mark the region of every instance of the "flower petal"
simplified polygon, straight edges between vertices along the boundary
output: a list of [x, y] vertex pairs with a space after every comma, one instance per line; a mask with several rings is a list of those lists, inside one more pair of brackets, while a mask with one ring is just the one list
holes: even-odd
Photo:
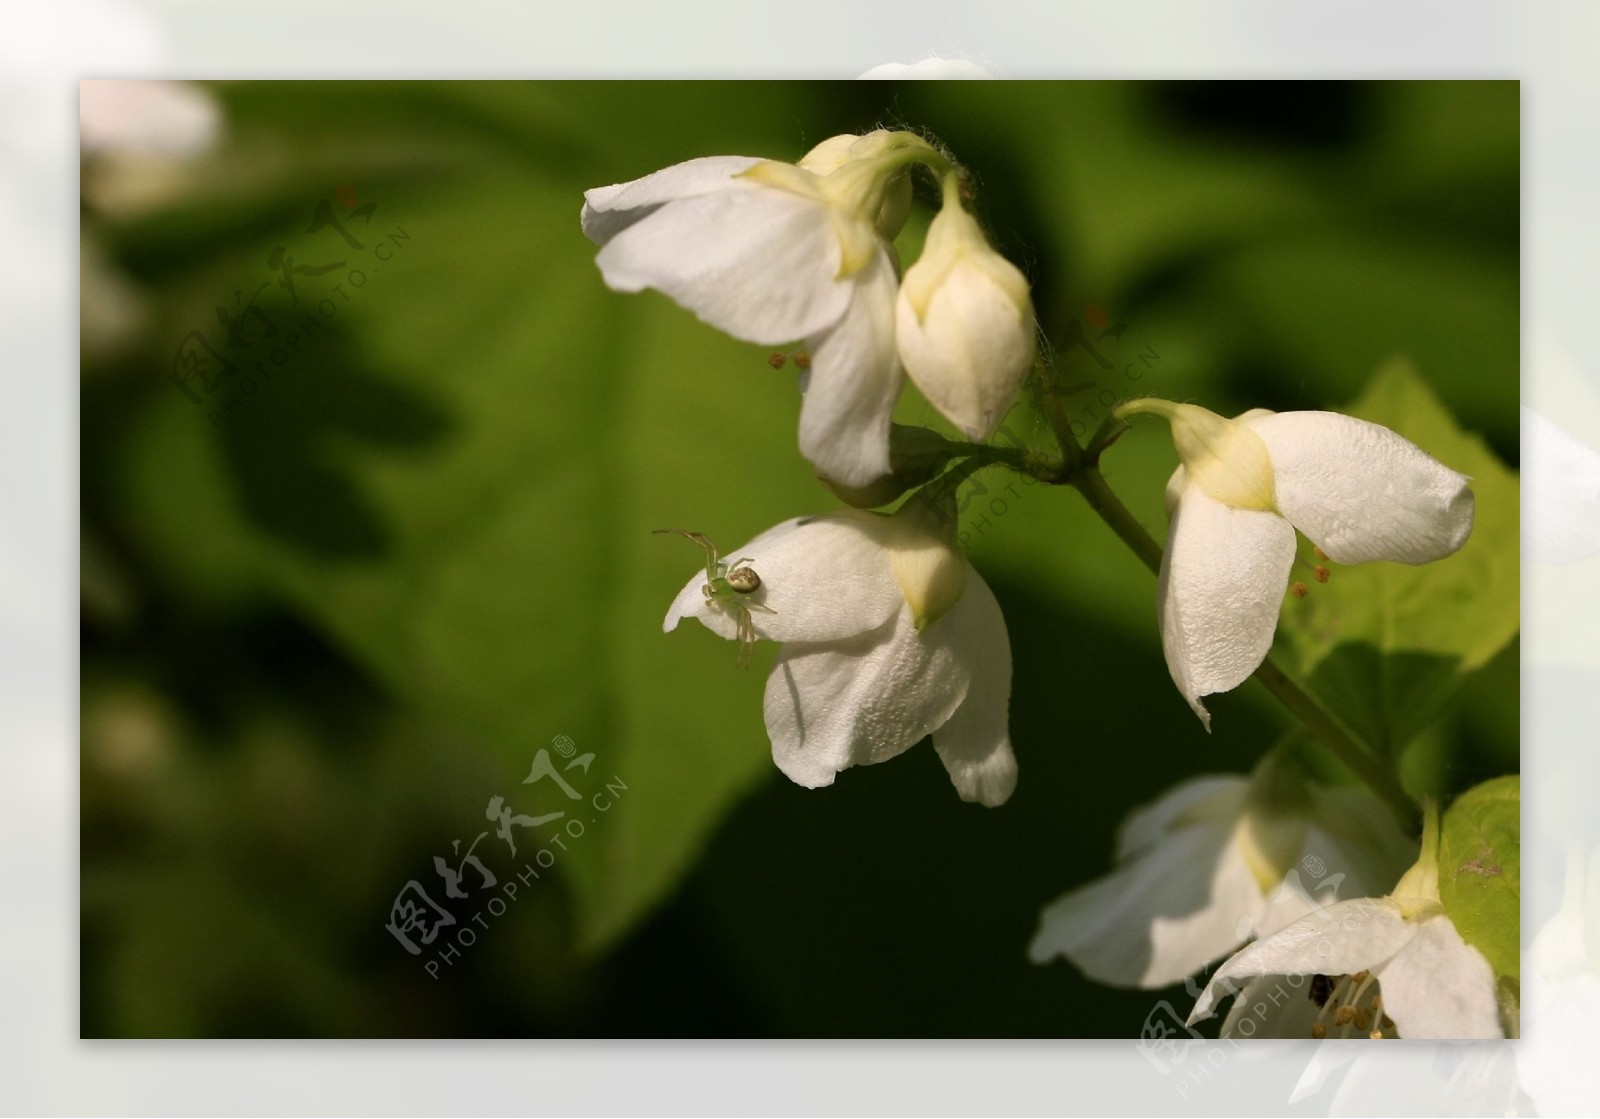
[[1310, 993], [1310, 976], [1303, 974], [1269, 974], [1257, 977], [1244, 985], [1225, 1018], [1219, 1033], [1222, 1038], [1289, 1038], [1308, 1039], [1321, 1009]]
[[800, 417], [799, 444], [802, 452], [828, 479], [846, 486], [863, 486], [890, 472], [889, 439], [892, 413], [905, 379], [895, 349], [895, 302], [897, 283], [890, 257], [882, 248], [855, 278], [855, 291], [839, 325], [809, 341], [811, 365]]
[[992, 807], [1002, 804], [1013, 794], [1017, 778], [1017, 765], [1009, 737], [1009, 702], [1012, 674], [1012, 661], [1007, 630], [1001, 610], [991, 591], [976, 570], [967, 564], [965, 590], [953, 608], [924, 631], [924, 638], [948, 640], [968, 666], [971, 678], [965, 699], [944, 725], [933, 732], [934, 746], [962, 799]]
[[735, 180], [741, 187], [672, 201], [616, 233], [596, 257], [608, 286], [620, 291], [660, 290], [706, 322], [737, 338], [771, 346], [818, 333], [840, 320], [856, 286], [852, 279], [838, 279], [841, 247], [827, 206], [811, 198], [745, 180]]
[[1188, 1021], [1192, 1023], [1210, 1015], [1217, 1001], [1227, 993], [1231, 980], [1271, 974], [1296, 975], [1342, 975], [1383, 966], [1415, 935], [1417, 926], [1402, 917], [1399, 905], [1386, 898], [1356, 898], [1326, 907], [1242, 949], [1219, 968], [1196, 1003]]
[[[847, 508], [819, 516], [787, 520], [721, 557], [727, 564], [745, 558], [762, 580], [759, 588], [744, 598], [761, 609], [751, 609], [751, 620], [758, 638], [779, 641], [829, 641], [853, 637], [879, 629], [905, 605], [885, 541], [890, 530], [888, 517]], [[731, 610], [708, 600], [704, 595], [705, 577], [703, 567], [682, 589], [670, 607], [662, 626], [670, 633], [682, 617], [693, 616], [722, 638], [735, 639], [737, 619]]]
[[1243, 938], [1241, 924], [1253, 921], [1263, 902], [1259, 888], [1233, 844], [1234, 820], [1226, 819], [1199, 825], [1156, 845], [1108, 875], [1070, 893], [1046, 908], [1028, 954], [1038, 964], [1063, 954], [1092, 979], [1112, 986], [1158, 988], [1188, 977], [1237, 946]]
[[716, 156], [688, 160], [633, 181], [587, 190], [581, 216], [582, 230], [591, 241], [602, 246], [623, 230], [653, 213], [667, 202], [728, 190], [747, 189], [749, 185], [735, 177], [762, 161], [756, 157]]
[[1155, 800], [1132, 811], [1118, 829], [1115, 858], [1119, 863], [1138, 854], [1167, 837], [1171, 832], [1207, 820], [1236, 819], [1242, 809], [1249, 783], [1247, 778], [1234, 775], [1203, 775], [1188, 779], [1170, 788]]
[[1393, 431], [1373, 423], [1330, 412], [1304, 411], [1261, 416], [1245, 421], [1266, 445], [1272, 462], [1276, 506], [1291, 523], [1338, 563], [1355, 563], [1381, 560], [1419, 565], [1448, 556], [1463, 546], [1473, 526], [1474, 500], [1466, 477], [1448, 468]]
[[1174, 682], [1209, 731], [1210, 717], [1199, 698], [1239, 686], [1259, 666], [1271, 645], [1295, 551], [1294, 531], [1287, 521], [1271, 512], [1234, 509], [1210, 498], [1198, 485], [1185, 488], [1174, 512], [1160, 572], [1159, 613], [1165, 655]]
[[1493, 970], [1483, 955], [1465, 942], [1447, 916], [1440, 914], [1423, 920], [1415, 936], [1378, 973], [1384, 1009], [1393, 1020], [1400, 1036], [1410, 1039], [1497, 1039], [1504, 1036], [1499, 1017]]
[[765, 689], [764, 712], [775, 764], [796, 783], [813, 788], [832, 784], [837, 773], [852, 766], [878, 763], [898, 755], [944, 724], [967, 695], [970, 673], [952, 643], [935, 635], [936, 625], [919, 637], [908, 609], [901, 609], [892, 621], [879, 629], [841, 642], [784, 644]]

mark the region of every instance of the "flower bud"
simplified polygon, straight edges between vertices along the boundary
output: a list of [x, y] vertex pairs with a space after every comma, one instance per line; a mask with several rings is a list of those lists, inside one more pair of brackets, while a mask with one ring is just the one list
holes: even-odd
[[1028, 283], [1019, 270], [990, 246], [976, 221], [964, 210], [954, 190], [947, 187], [945, 204], [930, 225], [922, 255], [904, 277], [897, 304], [897, 345], [906, 371], [925, 397], [970, 439], [983, 440], [991, 434], [1009, 408], [1031, 366], [1034, 353], [1034, 319]]

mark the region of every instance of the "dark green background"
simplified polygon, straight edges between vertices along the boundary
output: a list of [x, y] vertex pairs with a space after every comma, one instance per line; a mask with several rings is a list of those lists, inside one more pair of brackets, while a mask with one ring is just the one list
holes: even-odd
[[[582, 190], [706, 154], [795, 158], [827, 135], [885, 125], [925, 129], [975, 172], [980, 217], [1033, 283], [1037, 309], [1090, 427], [1098, 398], [1145, 391], [1232, 411], [1341, 406], [1391, 357], [1407, 355], [1446, 405], [1513, 468], [1517, 462], [1519, 175], [1516, 83], [262, 84], [211, 87], [228, 115], [228, 139], [155, 204], [132, 212], [99, 202], [86, 165], [84, 227], [149, 301], [142, 335], [119, 352], [85, 361], [82, 389], [82, 1032], [87, 1036], [1134, 1036], [1165, 993], [1111, 991], [1024, 958], [1040, 906], [1107, 868], [1114, 827], [1128, 811], [1193, 772], [1245, 770], [1287, 723], [1255, 684], [1210, 701], [1217, 732], [1206, 737], [1170, 683], [1159, 650], [1152, 579], [1073, 495], [987, 478], [965, 515], [972, 556], [1004, 606], [1016, 659], [1011, 726], [1022, 773], [1016, 797], [998, 811], [960, 803], [928, 745], [815, 792], [792, 786], [770, 764], [759, 704], [770, 648], [742, 675], [729, 646], [693, 625], [663, 637], [658, 620], [697, 561], [693, 548], [648, 529], [694, 527], [730, 547], [782, 518], [832, 507], [796, 450], [793, 374], [769, 369], [765, 351], [723, 338], [659, 296], [607, 292], [577, 225]], [[430, 860], [478, 833], [489, 796], [548, 811], [520, 782], [536, 750], [561, 733], [598, 755], [589, 791], [614, 774], [629, 789], [571, 853], [435, 981], [383, 930], [391, 898], [412, 877], [439, 895]], [[269, 278], [267, 253], [284, 244], [305, 264], [362, 259], [394, 227], [408, 239], [221, 428], [165, 381], [178, 341]], [[1515, 644], [1455, 700], [1430, 754], [1447, 792], [1517, 767]], [[1106, 462], [1110, 482], [1156, 534], [1172, 446], [1153, 424], [1122, 440]], [[359, 254], [308, 228], [314, 206], [344, 185], [375, 207]], [[1093, 304], [1124, 329], [1101, 343], [1110, 373], [1067, 344]], [[301, 280], [301, 308], [271, 287], [260, 301], [286, 323], [329, 294], [338, 274]], [[1020, 440], [1045, 439], [1025, 404], [1007, 422]], [[503, 879], [514, 872], [492, 835], [479, 850]], [[909, 391], [899, 418], [933, 424], [933, 412]], [[1136, 388], [1121, 373], [1137, 354], [1155, 354]]]

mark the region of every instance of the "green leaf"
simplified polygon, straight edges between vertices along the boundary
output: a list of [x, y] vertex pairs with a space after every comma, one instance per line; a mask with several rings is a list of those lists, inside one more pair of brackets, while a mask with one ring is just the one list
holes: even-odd
[[1499, 976], [1520, 979], [1520, 777], [1513, 775], [1490, 780], [1464, 793], [1450, 806], [1441, 823], [1439, 878], [1441, 902], [1463, 939], [1483, 953]]
[[[780, 520], [833, 506], [796, 450], [797, 397], [793, 371], [773, 372], [762, 349], [730, 341], [657, 295], [621, 296], [606, 289], [577, 220], [583, 188], [653, 170], [637, 153], [585, 153], [574, 169], [571, 143], [541, 153], [530, 147], [462, 148], [448, 174], [433, 161], [355, 176], [362, 200], [376, 203], [371, 233], [407, 232], [383, 264], [362, 250], [365, 284], [331, 295], [337, 275], [301, 278], [297, 307], [272, 289], [261, 296], [284, 329], [299, 324], [296, 358], [264, 375], [222, 424], [166, 386], [128, 421], [119, 503], [131, 535], [184, 598], [231, 602], [259, 595], [287, 601], [378, 679], [406, 710], [446, 719], [462, 730], [462, 750], [490, 758], [500, 781], [455, 808], [461, 831], [481, 829], [489, 796], [503, 794], [519, 813], [550, 811], [539, 789], [521, 786], [536, 750], [563, 734], [597, 755], [586, 793], [618, 778], [628, 789], [559, 859], [576, 901], [577, 941], [590, 950], [615, 940], [676, 882], [734, 797], [772, 770], [760, 708], [764, 671], [736, 672], [733, 647], [691, 624], [668, 636], [659, 627], [670, 600], [703, 560], [685, 541], [649, 535], [662, 526], [702, 530], [729, 549]], [[274, 276], [262, 264], [280, 243], [310, 266], [353, 253], [330, 232], [304, 234], [313, 205], [343, 179], [331, 177], [289, 209], [278, 195], [266, 206], [241, 181], [233, 201], [250, 238], [170, 281], [168, 343], [215, 323], [215, 305]], [[792, 153], [791, 90], [753, 91], [736, 118], [772, 120], [772, 139], [725, 148], [711, 135], [676, 157], [744, 148]], [[423, 128], [452, 127], [471, 107], [460, 88], [404, 89]], [[296, 126], [331, 134], [297, 141], [321, 154], [338, 147], [340, 89], [322, 88], [326, 103]], [[573, 112], [601, 112], [604, 96], [631, 105], [632, 93], [587, 90]], [[405, 131], [360, 138], [403, 161]], [[712, 87], [684, 91], [697, 120], [722, 96]], [[397, 886], [420, 868], [395, 865]], [[323, 299], [336, 311], [311, 327]], [[363, 130], [384, 122], [358, 113]]]
[[1462, 431], [1418, 373], [1405, 361], [1393, 361], [1381, 369], [1360, 399], [1343, 411], [1393, 429], [1448, 466], [1471, 477], [1476, 506], [1474, 529], [1466, 545], [1452, 557], [1422, 566], [1376, 563], [1350, 567], [1331, 565], [1332, 575], [1325, 585], [1305, 579], [1311, 591], [1304, 599], [1285, 599], [1278, 644], [1310, 691], [1372, 745], [1389, 752], [1400, 750], [1441, 713], [1469, 675], [1487, 663], [1516, 636], [1519, 626], [1519, 481], [1477, 437]]

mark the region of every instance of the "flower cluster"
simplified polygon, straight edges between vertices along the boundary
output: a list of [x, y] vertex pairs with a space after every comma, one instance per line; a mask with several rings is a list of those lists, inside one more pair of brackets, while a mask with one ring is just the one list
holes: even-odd
[[[1018, 780], [1008, 723], [1012, 662], [1005, 622], [993, 593], [958, 548], [952, 486], [975, 470], [1002, 465], [1047, 483], [1077, 487], [1138, 551], [1141, 527], [1111, 511], [1097, 463], [1110, 438], [1083, 447], [1050, 416], [1060, 454], [986, 445], [1031, 373], [1048, 399], [1053, 373], [1037, 356], [1032, 296], [1025, 276], [994, 249], [968, 207], [971, 183], [949, 154], [912, 132], [881, 130], [826, 139], [794, 164], [739, 155], [699, 158], [586, 194], [581, 220], [606, 283], [621, 292], [656, 289], [734, 338], [770, 346], [799, 343], [810, 355], [800, 370], [799, 448], [829, 489], [853, 507], [781, 522], [726, 555], [703, 533], [671, 529], [705, 549], [705, 562], [670, 603], [664, 630], [689, 617], [739, 646], [738, 663], [749, 666], [759, 641], [780, 645], [765, 689], [764, 716], [776, 766], [799, 786], [829, 786], [843, 769], [892, 759], [928, 736], [962, 799], [994, 807], [1007, 801]], [[1352, 1028], [1371, 1036], [1499, 1036], [1493, 972], [1444, 914], [1437, 885], [1437, 819], [1432, 813], [1421, 856], [1396, 819], [1413, 808], [1394, 775], [1349, 753], [1336, 726], [1330, 748], [1380, 795], [1311, 781], [1284, 749], [1270, 751], [1250, 775], [1192, 778], [1127, 818], [1110, 874], [1073, 890], [1045, 909], [1029, 954], [1039, 963], [1063, 956], [1100, 983], [1152, 989], [1186, 979], [1225, 958], [1193, 1010], [1204, 1017], [1230, 982], [1315, 974], [1315, 990], [1275, 1026], [1314, 1037]], [[1336, 413], [1251, 411], [1231, 420], [1191, 404], [1144, 398], [1118, 407], [1114, 422], [1145, 413], [1168, 419], [1180, 463], [1166, 488], [1170, 527], [1157, 565], [1153, 540], [1141, 553], [1159, 572], [1159, 629], [1168, 667], [1179, 692], [1210, 730], [1203, 697], [1236, 688], [1264, 665], [1287, 593], [1300, 532], [1325, 562], [1426, 564], [1460, 550], [1473, 528], [1474, 500], [1466, 479], [1389, 429]], [[916, 201], [912, 180], [926, 173], [940, 199], [917, 259], [903, 269], [895, 241]], [[907, 378], [968, 443], [890, 423]], [[1248, 985], [1223, 1030], [1232, 1033], [1250, 1000]]]
[[[1493, 969], [1480, 951], [1467, 944], [1440, 902], [1437, 818], [1430, 811], [1421, 856], [1386, 896], [1354, 898], [1321, 907], [1265, 936], [1228, 959], [1211, 978], [1190, 1014], [1190, 1023], [1213, 1014], [1216, 1002], [1237, 978], [1248, 978], [1223, 1026], [1223, 1036], [1239, 1036], [1254, 1007], [1262, 1020], [1250, 1033], [1289, 1037], [1404, 1037], [1416, 1039], [1495, 1039], [1504, 1037]], [[1292, 977], [1316, 976], [1322, 981], [1303, 999], [1262, 999], [1259, 993]]]
[[[946, 157], [913, 133], [879, 131], [862, 136], [838, 135], [816, 146], [796, 164], [733, 156], [693, 159], [634, 181], [587, 191], [581, 219], [584, 233], [602, 248], [596, 260], [608, 285], [618, 291], [660, 290], [716, 328], [743, 340], [772, 346], [802, 340], [811, 356], [803, 374], [799, 447], [825, 477], [846, 486], [863, 486], [890, 472], [890, 417], [907, 375], [949, 420], [973, 439], [985, 439], [995, 429], [1028, 372], [1033, 353], [1033, 316], [1027, 280], [993, 249], [960, 200], [960, 175]], [[945, 203], [932, 223], [922, 255], [900, 282], [892, 240], [907, 220], [912, 198], [910, 168], [921, 163], [943, 175]]]

